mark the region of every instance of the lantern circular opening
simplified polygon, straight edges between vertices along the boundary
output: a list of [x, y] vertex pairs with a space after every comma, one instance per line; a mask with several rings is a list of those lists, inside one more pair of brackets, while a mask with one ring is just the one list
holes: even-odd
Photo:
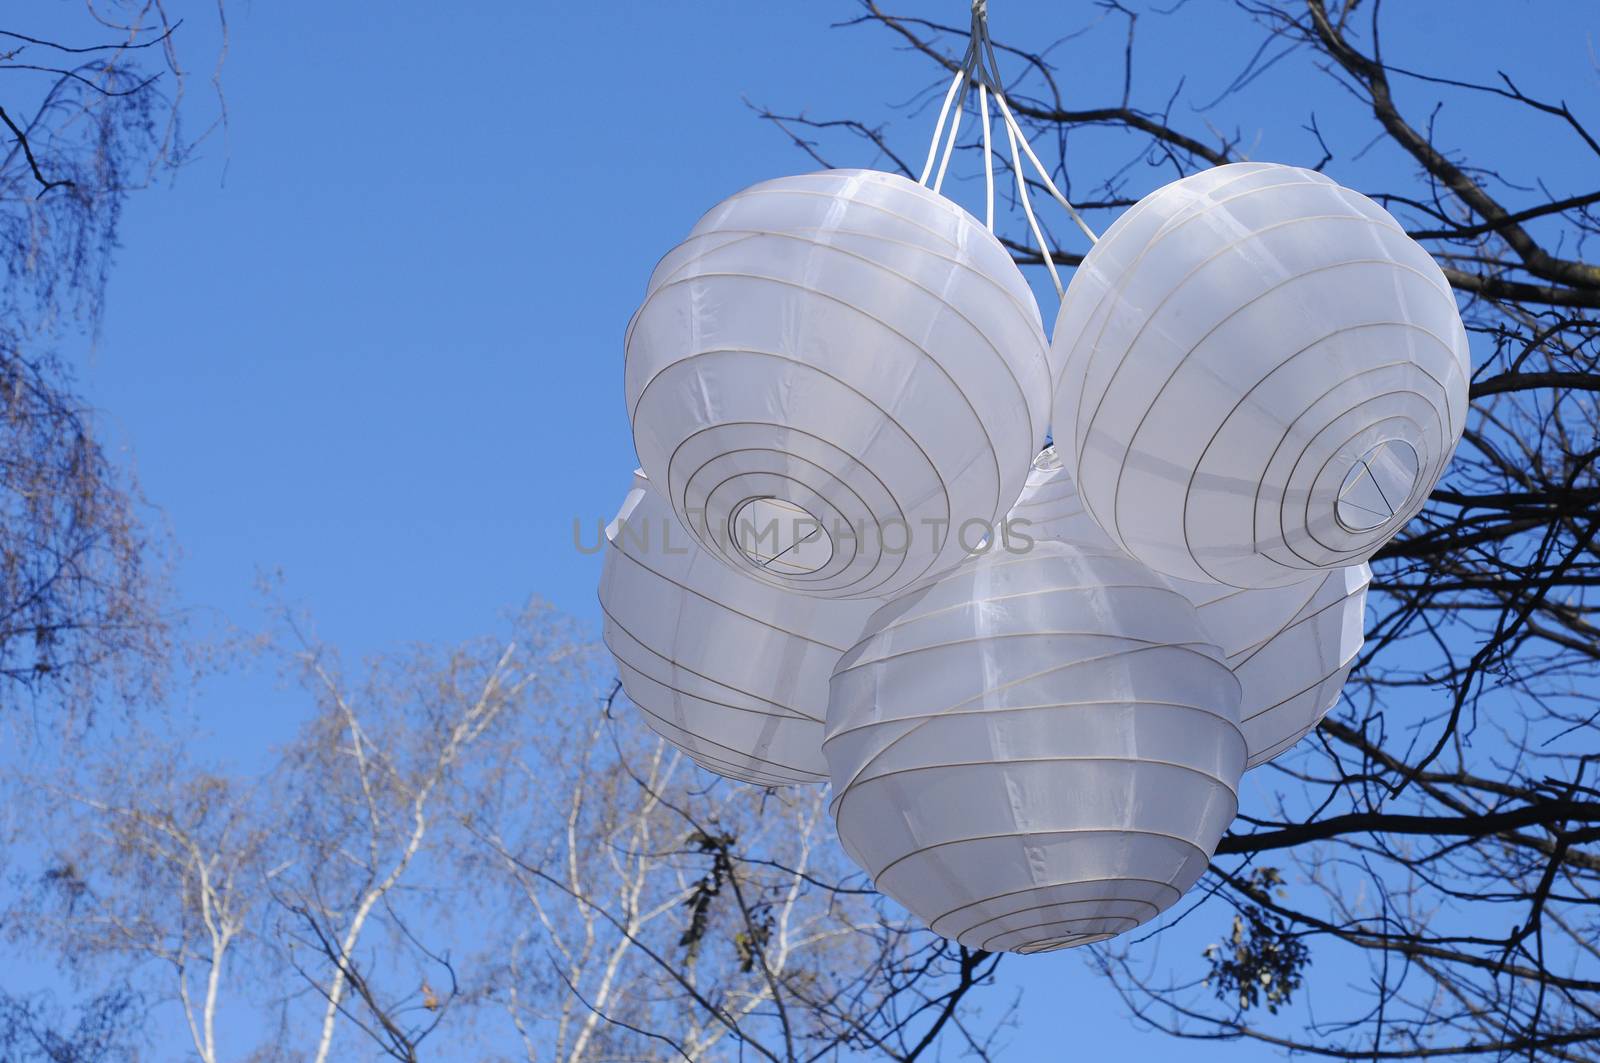
[[1372, 446], [1351, 465], [1340, 487], [1336, 512], [1338, 522], [1350, 531], [1363, 532], [1380, 527], [1391, 520], [1411, 494], [1418, 476], [1420, 463], [1415, 449], [1403, 440], [1389, 439]]
[[833, 539], [821, 520], [804, 508], [784, 499], [769, 496], [750, 499], [737, 508], [730, 519], [730, 537], [746, 560], [756, 567], [778, 575], [804, 575], [823, 569], [834, 555]]

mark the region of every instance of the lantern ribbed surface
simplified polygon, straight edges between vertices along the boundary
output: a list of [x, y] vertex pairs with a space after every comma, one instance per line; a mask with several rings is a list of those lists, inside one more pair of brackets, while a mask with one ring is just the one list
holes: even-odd
[[941, 934], [974, 948], [1032, 953], [1098, 941], [1133, 928], [1166, 910], [1199, 878], [1234, 812], [1247, 750], [1238, 725], [1238, 685], [1204, 635], [1192, 606], [1140, 563], [1112, 552], [1041, 540], [1023, 554], [994, 550], [887, 604], [870, 618], [864, 638], [841, 658], [833, 674], [824, 748], [834, 789], [832, 808], [842, 845], [878, 886]]
[[[1365, 599], [1372, 573], [1365, 563], [1335, 570], [1324, 577], [1286, 588], [1223, 591], [1219, 596], [1186, 583], [1176, 586], [1186, 596], [1194, 594], [1204, 628], [1222, 643], [1227, 663], [1241, 684], [1241, 724], [1249, 748], [1247, 768], [1253, 768], [1276, 757], [1309, 733], [1336, 704], [1364, 640]], [[1240, 646], [1241, 641], [1275, 618], [1279, 628], [1254, 645]]]
[[1044, 448], [1033, 460], [1022, 492], [1006, 518], [1006, 528], [1013, 542], [1020, 546], [1026, 538], [1064, 542], [1080, 547], [1117, 550], [1116, 546], [1087, 512], [1056, 447], [1052, 445]]
[[[1365, 596], [1372, 572], [1362, 563], [1281, 587], [1250, 589], [1169, 578], [1164, 580], [1194, 605], [1203, 628], [1241, 685], [1240, 718], [1248, 749], [1248, 767], [1254, 767], [1280, 754], [1311, 731], [1336, 702], [1363, 642]], [[1037, 456], [1021, 496], [1007, 518], [1012, 541], [1021, 545], [1020, 535], [1093, 547], [1116, 549], [1086, 511], [1054, 447], [1048, 447]]]
[[1091, 515], [1129, 553], [1169, 576], [1246, 587], [1292, 584], [1323, 570], [1362, 563], [1416, 514], [1439, 477], [1463, 431], [1470, 369], [1467, 339], [1449, 285], [1436, 263], [1381, 206], [1313, 171], [1267, 163], [1239, 163], [1205, 171], [1158, 189], [1122, 215], [1083, 259], [1063, 300], [1053, 340], [1062, 371], [1053, 406], [1054, 438]]
[[886, 597], [959, 562], [984, 531], [959, 532], [969, 520], [992, 526], [1018, 497], [1030, 458], [1044, 438], [1051, 385], [1048, 352], [1033, 295], [1003, 246], [955, 203], [902, 177], [874, 171], [835, 170], [762, 182], [718, 204], [658, 266], [626, 337], [625, 389], [640, 463], [695, 538], [712, 554], [756, 579], [821, 597]]
[[827, 773], [820, 749], [831, 668], [857, 636], [878, 602], [825, 600], [792, 594], [743, 576], [700, 548], [641, 473], [609, 528], [600, 587], [604, 642], [615, 657], [624, 689], [651, 728], [711, 772], [762, 785], [823, 781]]

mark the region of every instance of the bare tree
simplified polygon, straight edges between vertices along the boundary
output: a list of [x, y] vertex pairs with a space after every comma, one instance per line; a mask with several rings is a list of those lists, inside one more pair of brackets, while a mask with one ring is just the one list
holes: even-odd
[[822, 788], [799, 787], [768, 791], [711, 777], [650, 734], [613, 685], [604, 714], [579, 712], [542, 722], [535, 733], [507, 748], [496, 786], [475, 791], [466, 818], [506, 877], [509, 950], [501, 998], [525, 1042], [528, 1061], [642, 1058], [811, 1060], [851, 1048], [894, 1059], [917, 1059], [946, 1033], [976, 1057], [985, 1059], [1008, 1008], [985, 1017], [974, 1008], [968, 991], [987, 982], [995, 958], [947, 944], [887, 907], [836, 847]]
[[[1382, 41], [1389, 7], [1350, 0], [1240, 0], [1232, 5], [1136, 6], [1107, 0], [1088, 25], [1047, 49], [1001, 48], [1017, 78], [1011, 106], [1086, 211], [1107, 219], [1165, 180], [1246, 157], [1249, 85], [1319, 99], [1296, 134], [1304, 157], [1281, 160], [1388, 183], [1362, 189], [1389, 208], [1444, 266], [1474, 341], [1473, 415], [1455, 463], [1426, 511], [1376, 558], [1366, 650], [1341, 706], [1301, 750], [1268, 769], [1273, 800], [1248, 804], [1214, 860], [1201, 911], [1173, 923], [1219, 922], [1222, 933], [1183, 970], [1152, 964], [1137, 941], [1096, 947], [1092, 960], [1114, 980], [1138, 1018], [1178, 1035], [1248, 1039], [1334, 1059], [1452, 1056], [1600, 1059], [1600, 794], [1594, 775], [1600, 635], [1592, 616], [1596, 567], [1600, 268], [1583, 254], [1600, 221], [1595, 187], [1550, 187], [1518, 157], [1480, 158], [1437, 136], [1440, 114], [1467, 108], [1473, 123], [1531, 123], [1568, 149], [1573, 174], [1593, 173], [1600, 143], [1572, 106], [1524, 93], [1513, 70], [1484, 83], [1449, 67], [1450, 55], [1398, 55]], [[1260, 44], [1243, 70], [1218, 70], [1204, 49], [1189, 50], [1190, 69], [1135, 77], [1140, 35], [1156, 19], [1202, 20], [1207, 34], [1254, 34]], [[857, 20], [950, 72], [963, 52], [967, 27], [898, 14], [867, 0]], [[855, 117], [815, 118], [763, 112], [815, 158], [827, 161], [839, 136], [853, 134], [902, 171], [884, 126]], [[1109, 34], [1124, 60], [1124, 76], [1109, 85], [1073, 78], [1072, 47], [1104, 49]], [[1022, 265], [1042, 262], [1024, 231], [1005, 239]], [[1188, 88], [1201, 74], [1228, 87], [1213, 100]], [[1345, 973], [1319, 989], [1310, 965]], [[1053, 250], [1058, 263], [1080, 261], [1071, 242]], [[963, 149], [973, 157], [982, 143], [971, 133]], [[1310, 92], [1326, 78], [1342, 92]]]
[[[1474, 339], [1473, 415], [1457, 461], [1427, 510], [1377, 558], [1366, 651], [1342, 705], [1303, 748], [1252, 778], [1271, 782], [1223, 841], [1207, 882], [1163, 934], [1187, 950], [1177, 970], [1135, 940], [1088, 950], [1142, 1020], [1177, 1035], [1244, 1039], [1331, 1058], [1511, 1057], [1594, 1060], [1600, 1040], [1600, 787], [1593, 774], [1599, 640], [1589, 598], [1596, 579], [1600, 268], [1585, 257], [1600, 189], [1547, 186], [1517, 158], [1474, 158], [1436, 133], [1439, 106], [1502, 122], [1538, 123], [1589, 174], [1600, 145], [1573, 107], [1524, 93], [1514, 71], [1491, 82], [1445, 67], [1450, 56], [1400, 56], [1383, 47], [1381, 4], [1311, 0], [1135, 8], [1112, 0], [1091, 35], [1047, 51], [1003, 49], [1018, 75], [1011, 106], [1087, 212], [1105, 219], [1165, 179], [1245, 157], [1248, 85], [1337, 86], [1338, 121], [1308, 113], [1298, 162], [1335, 172], [1385, 204], [1444, 265]], [[300, 648], [319, 696], [306, 728], [269, 775], [275, 801], [251, 804], [248, 780], [215, 787], [190, 765], [138, 803], [116, 786], [72, 789], [87, 834], [116, 844], [83, 850], [50, 888], [102, 922], [42, 921], [50, 935], [99, 928], [85, 963], [150, 957], [170, 995], [190, 994], [196, 1055], [216, 1051], [205, 1020], [208, 975], [246, 947], [277, 991], [291, 1042], [327, 1056], [362, 1049], [410, 1059], [432, 1029], [533, 1059], [679, 1056], [811, 1059], [845, 1047], [910, 1060], [941, 1046], [985, 1052], [1005, 1011], [978, 1012], [998, 957], [967, 953], [918, 930], [839, 862], [812, 791], [772, 793], [711, 781], [626, 721], [619, 730], [590, 649], [533, 618], [509, 642], [384, 662], [355, 694], [325, 652]], [[1217, 100], [1192, 96], [1175, 72], [1153, 87], [1134, 72], [1142, 25], [1193, 17], [1224, 21], [1262, 46]], [[0, 623], [0, 659], [12, 686], [62, 674], [53, 661], [100, 661], [93, 644], [69, 652], [49, 621]], [[948, 72], [963, 51], [965, 27], [897, 15], [868, 0], [858, 21]], [[898, 167], [887, 130], [863, 119], [767, 114], [825, 161], [850, 134]], [[82, 181], [19, 121], [34, 148], [9, 157], [34, 206]], [[1094, 47], [1110, 32], [1126, 59], [1126, 76], [1108, 88], [1069, 82], [1070, 47]], [[0, 520], [0, 560], [36, 557], [57, 528], [92, 523], [52, 503], [47, 531], [7, 544], [25, 516]], [[81, 465], [72, 420], [32, 414], [18, 439], [64, 440], [50, 460], [68, 471]], [[73, 307], [72, 288], [28, 282], [26, 307], [47, 323]], [[186, 883], [237, 858], [256, 878], [232, 878], [226, 903]], [[205, 930], [205, 907], [239, 916], [225, 941]], [[1006, 240], [1025, 266], [1041, 261], [1020, 229]], [[167, 827], [194, 839], [201, 857], [187, 861]], [[271, 860], [238, 841], [270, 835]], [[58, 376], [40, 369], [41, 393], [60, 395]], [[161, 904], [133, 903], [162, 883]]]
[[537, 607], [518, 619], [505, 637], [444, 649], [416, 647], [346, 675], [335, 652], [292, 627], [272, 648], [295, 681], [305, 718], [294, 737], [256, 773], [226, 772], [183, 748], [194, 726], [179, 712], [158, 736], [156, 711], [100, 728], [65, 763], [19, 777], [13, 793], [48, 843], [5, 916], [17, 944], [60, 958], [82, 987], [85, 1016], [131, 995], [158, 1005], [141, 1034], [158, 1044], [187, 1043], [194, 1058], [419, 1058], [448, 1051], [476, 1058], [582, 1061], [623, 1058], [829, 1058], [846, 1048], [907, 1061], [955, 1043], [983, 1059], [1010, 1010], [975, 1006], [997, 958], [952, 947], [890, 908], [837, 851], [820, 787], [772, 791], [715, 780], [648, 733], [620, 698], [601, 651], [561, 616]]
[[164, 645], [150, 571], [150, 545], [136, 517], [137, 493], [129, 478], [108, 459], [89, 412], [52, 347], [69, 329], [96, 327], [126, 197], [183, 162], [207, 128], [191, 139], [184, 131], [186, 70], [179, 62], [180, 29], [162, 3], [86, 3], [72, 39], [45, 39], [28, 33], [15, 12], [0, 28], [0, 69], [8, 74], [0, 119], [0, 252], [5, 272], [0, 291], [0, 707], [17, 704], [24, 692], [57, 696], [81, 706], [108, 679], [120, 679], [123, 694], [147, 686]]
[[[194, 1057], [205, 1062], [243, 1057], [240, 1041], [276, 1022], [278, 1036], [250, 1047], [250, 1059], [345, 1059], [374, 1052], [409, 1060], [451, 1012], [458, 990], [451, 947], [493, 947], [472, 934], [480, 916], [463, 905], [449, 841], [456, 790], [473, 768], [481, 742], [508, 709], [525, 709], [538, 681], [548, 692], [567, 645], [554, 645], [533, 616], [492, 652], [480, 643], [435, 653], [424, 648], [374, 662], [358, 684], [345, 680], [334, 652], [287, 623], [283, 639], [242, 645], [282, 661], [305, 695], [305, 720], [293, 738], [257, 772], [243, 774], [212, 767], [185, 749], [197, 737], [193, 719], [181, 710], [155, 705], [132, 720], [107, 722], [64, 757], [16, 772], [7, 793], [29, 813], [38, 870], [14, 875], [22, 884], [4, 919], [18, 946], [55, 954], [86, 988], [85, 1016], [127, 995], [173, 1004]], [[168, 1046], [176, 1035], [154, 1011], [142, 1034]], [[19, 1014], [46, 1014], [40, 1003], [16, 999]], [[445, 912], [462, 905], [462, 923], [450, 925]]]
[[[226, 972], [259, 907], [261, 870], [257, 863], [265, 840], [251, 794], [234, 781], [193, 766], [180, 744], [141, 730], [123, 735], [115, 753], [63, 783], [29, 778], [40, 817], [33, 822], [52, 824], [44, 842], [37, 889], [21, 893], [6, 916], [12, 930], [50, 943], [75, 970], [99, 964], [115, 970], [154, 966], [149, 992], [177, 1000], [196, 1058], [208, 1063], [224, 1058], [218, 1043], [218, 1022]], [[111, 1001], [126, 1009], [133, 992], [128, 983], [110, 985], [88, 1011], [103, 1011]]]
[[[324, 1000], [313, 1057], [319, 1063], [329, 1058], [341, 1014], [397, 1060], [417, 1060], [420, 1045], [440, 1024], [457, 994], [457, 977], [446, 951], [431, 950], [420, 928], [436, 921], [436, 910], [425, 903], [397, 903], [399, 894], [416, 891], [415, 880], [442, 861], [434, 855], [453, 790], [464, 771], [470, 778], [474, 748], [505, 713], [518, 707], [539, 678], [536, 659], [514, 640], [490, 657], [466, 648], [436, 661], [425, 657], [380, 671], [361, 693], [349, 691], [323, 648], [302, 643], [296, 656], [319, 694], [320, 708], [288, 764], [289, 791], [296, 797], [285, 809], [284, 851], [273, 874], [272, 893], [286, 913], [279, 926], [289, 960]], [[404, 986], [392, 979], [404, 956], [421, 970]], [[373, 934], [387, 934], [382, 961], [364, 961]]]
[[26, 997], [0, 996], [0, 1047], [6, 1059], [21, 1063], [129, 1063], [137, 1059], [135, 1044], [140, 1000], [128, 990], [111, 990], [85, 1001], [74, 1016], [65, 1017], [47, 992]]

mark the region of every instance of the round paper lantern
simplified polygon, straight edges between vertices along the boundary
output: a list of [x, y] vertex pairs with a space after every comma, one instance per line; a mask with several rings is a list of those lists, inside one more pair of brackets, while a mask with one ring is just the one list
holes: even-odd
[[1164, 574], [1248, 588], [1297, 582], [1317, 571], [1364, 562], [1421, 508], [1460, 439], [1467, 409], [1468, 343], [1449, 285], [1433, 259], [1379, 205], [1315, 172], [1276, 164], [1241, 163], [1208, 170], [1158, 189], [1121, 216], [1083, 260], [1063, 301], [1053, 340], [1063, 367], [1052, 410], [1055, 437], [1090, 514], [1124, 549]]
[[1101, 550], [1117, 550], [1116, 546], [1087, 512], [1056, 447], [1052, 444], [1035, 456], [1020, 496], [1006, 518], [1006, 542], [1014, 549], [1026, 547], [1029, 541], [1048, 540]]
[[604, 641], [615, 658], [625, 691], [655, 731], [711, 772], [762, 785], [823, 781], [827, 773], [820, 749], [831, 668], [857, 636], [877, 603], [815, 599], [789, 593], [736, 573], [698, 547], [642, 474], [636, 474], [634, 486], [609, 528], [600, 587]]
[[[1281, 587], [1250, 589], [1169, 578], [1165, 581], [1194, 605], [1203, 628], [1241, 685], [1240, 718], [1248, 749], [1247, 767], [1254, 767], [1280, 754], [1309, 732], [1335, 704], [1363, 642], [1364, 604], [1371, 571], [1363, 562]], [[1008, 537], [1014, 549], [1023, 546], [1026, 538], [1062, 541], [1083, 546], [1115, 549], [1110, 540], [1087, 513], [1053, 446], [1037, 456], [1021, 496], [1007, 519]]]
[[1025, 553], [991, 552], [882, 607], [868, 622], [865, 638], [841, 658], [833, 674], [824, 748], [834, 790], [832, 808], [842, 846], [883, 890], [941, 934], [974, 948], [1032, 953], [1098, 941], [1135, 927], [1170, 907], [1199, 878], [1236, 809], [1236, 790], [1247, 752], [1237, 723], [1238, 685], [1206, 640], [1192, 606], [1140, 563], [1117, 554], [1041, 540]]
[[[1241, 724], [1248, 745], [1248, 769], [1279, 756], [1312, 730], [1335, 705], [1364, 641], [1364, 606], [1372, 571], [1365, 563], [1334, 570], [1325, 576], [1282, 588], [1244, 590], [1172, 580], [1176, 589], [1194, 602], [1205, 630], [1217, 641], [1241, 687]], [[1277, 628], [1259, 641], [1251, 642], [1265, 627], [1275, 624]]]
[[835, 170], [760, 183], [719, 204], [658, 265], [626, 337], [625, 388], [640, 464], [705, 549], [753, 578], [822, 597], [886, 597], [958, 562], [1017, 498], [1030, 457], [1044, 438], [1051, 384], [1047, 348], [1033, 295], [1005, 249], [981, 224], [949, 200], [900, 176], [871, 171]]

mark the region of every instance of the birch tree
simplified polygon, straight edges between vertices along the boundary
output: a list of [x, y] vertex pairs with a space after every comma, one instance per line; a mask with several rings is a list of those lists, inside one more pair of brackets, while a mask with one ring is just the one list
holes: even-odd
[[651, 734], [615, 686], [603, 709], [544, 725], [546, 741], [514, 743], [494, 771], [502, 784], [473, 793], [464, 817], [485, 849], [485, 866], [503, 875], [509, 959], [499, 977], [502, 1003], [522, 1037], [527, 1061], [629, 1058], [807, 1060], [853, 1049], [895, 1059], [916, 1059], [941, 1039], [981, 1059], [991, 1050], [1009, 1007], [997, 1001], [984, 1016], [969, 991], [985, 983], [996, 958], [964, 951], [924, 931], [882, 900], [836, 847], [823, 787], [760, 788], [715, 779]]
[[512, 622], [503, 636], [445, 648], [413, 647], [345, 669], [337, 652], [289, 621], [269, 651], [292, 681], [285, 701], [303, 706], [303, 721], [256, 772], [230, 772], [183, 747], [192, 726], [174, 716], [171, 741], [156, 741], [142, 723], [105, 731], [58, 772], [28, 778], [51, 848], [6, 924], [79, 975], [87, 1000], [118, 987], [171, 1007], [152, 1008], [145, 1035], [199, 1060], [501, 1058], [576, 1063], [621, 1058], [813, 1060], [849, 1050], [916, 1060], [943, 1043], [985, 1057], [1009, 1008], [976, 1006], [996, 957], [965, 952], [927, 933], [881, 899], [836, 848], [821, 786], [770, 791], [716, 780], [653, 736], [617, 688], [602, 650], [559, 614], [536, 607]]
[[[417, 877], [447, 873], [449, 856], [435, 854], [450, 824], [444, 811], [463, 772], [470, 778], [475, 745], [540, 679], [537, 665], [514, 640], [489, 658], [462, 651], [381, 668], [361, 691], [348, 690], [325, 649], [302, 643], [294, 655], [318, 696], [319, 710], [292, 755], [286, 774], [294, 800], [287, 810], [283, 856], [272, 877], [272, 893], [282, 911], [277, 928], [289, 961], [323, 1000], [312, 1057], [318, 1063], [330, 1060], [342, 1016], [397, 1059], [417, 1060], [420, 1045], [442, 1022], [459, 988], [450, 961], [422, 940], [437, 911], [415, 886]], [[414, 961], [418, 976], [407, 986], [390, 979], [404, 956]], [[437, 990], [428, 979], [444, 979]]]
[[[260, 859], [266, 836], [250, 791], [233, 780], [193, 768], [181, 750], [146, 736], [148, 743], [131, 749], [128, 744], [73, 787], [44, 784], [40, 800], [57, 804], [59, 811], [35, 821], [48, 825], [37, 890], [22, 895], [8, 913], [7, 923], [51, 944], [75, 969], [99, 962], [116, 971], [154, 968], [146, 984], [155, 996], [176, 1000], [195, 1059], [210, 1063], [232, 1057], [219, 1039], [219, 1022], [226, 1003], [226, 982], [240, 947], [250, 940], [262, 898]], [[107, 992], [127, 992], [130, 985], [112, 983]]]

